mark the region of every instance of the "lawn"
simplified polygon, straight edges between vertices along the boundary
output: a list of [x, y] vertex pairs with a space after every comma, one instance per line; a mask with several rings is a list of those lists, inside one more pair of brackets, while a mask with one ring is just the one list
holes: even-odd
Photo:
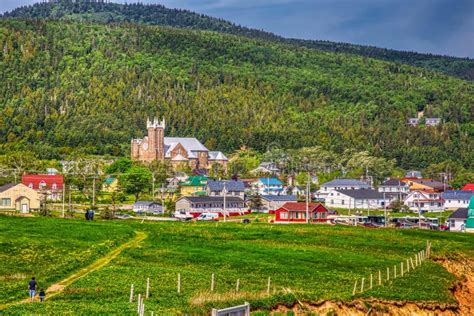
[[[143, 223], [126, 221], [90, 223], [78, 220], [0, 217], [2, 249], [0, 277], [8, 282], [8, 297], [2, 297], [2, 302], [25, 296], [26, 279], [16, 280], [5, 279], [9, 275], [29, 275], [34, 272], [37, 260], [30, 260], [25, 264], [21, 258], [24, 249], [35, 249], [49, 259], [48, 273], [37, 274], [40, 283], [49, 283], [61, 278], [76, 267], [106, 251], [114, 244], [131, 237], [134, 231], [143, 231], [149, 235], [138, 247], [127, 249], [108, 265], [76, 281], [46, 304], [27, 304], [10, 307], [6, 313], [75, 314], [100, 313], [134, 313], [136, 305], [128, 303], [131, 283], [135, 284], [135, 293], [145, 294], [146, 279], [150, 277], [150, 298], [145, 302], [146, 310], [161, 314], [207, 314], [211, 307], [221, 307], [248, 301], [254, 309], [269, 310], [279, 304], [293, 304], [296, 300], [312, 302], [327, 300], [349, 301], [353, 299], [352, 290], [356, 280], [395, 265], [424, 248], [427, 240], [432, 241], [433, 256], [446, 257], [461, 253], [474, 258], [474, 235], [416, 230], [370, 229], [355, 227], [320, 225], [273, 225], [262, 223], [187, 223], [171, 222]], [[449, 289], [455, 280], [443, 267], [429, 260], [405, 276], [355, 296], [364, 299], [372, 297], [383, 300], [403, 300], [452, 305], [455, 301]], [[177, 293], [177, 273], [181, 274], [181, 294]], [[215, 273], [215, 292], [210, 292], [211, 276]], [[271, 291], [267, 296], [267, 281], [271, 277]], [[75, 265], [65, 265], [64, 260], [72, 261]], [[38, 240], [45, 246], [40, 252]], [[34, 238], [28, 238], [32, 230], [33, 226]], [[240, 286], [236, 294], [237, 278]], [[91, 249], [89, 244], [98, 245]], [[12, 233], [15, 241], [10, 241]]]

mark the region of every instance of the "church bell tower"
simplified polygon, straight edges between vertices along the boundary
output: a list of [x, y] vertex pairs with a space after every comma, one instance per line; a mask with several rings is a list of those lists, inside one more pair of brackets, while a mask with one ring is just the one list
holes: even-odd
[[148, 142], [148, 152], [152, 155], [151, 160], [155, 160], [164, 161], [164, 139], [165, 121], [164, 117], [161, 121], [154, 117], [153, 121], [147, 118]]

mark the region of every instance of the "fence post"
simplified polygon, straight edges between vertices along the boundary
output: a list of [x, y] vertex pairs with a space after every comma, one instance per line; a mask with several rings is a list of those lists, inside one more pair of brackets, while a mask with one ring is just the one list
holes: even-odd
[[412, 258], [410, 256], [410, 261], [412, 269], [414, 270], [415, 268]]
[[362, 278], [361, 283], [361, 291], [360, 292], [362, 293], [364, 289], [364, 284], [365, 278]]
[[403, 262], [401, 262], [401, 277], [403, 277], [404, 273]]
[[379, 280], [378, 285], [380, 286], [382, 282], [382, 279], [381, 270], [379, 270]]
[[390, 279], [390, 273], [389, 272], [390, 268], [388, 266], [387, 268], [387, 281], [391, 280]]
[[267, 294], [270, 295], [271, 280], [271, 277], [268, 277], [267, 288]]
[[415, 258], [415, 266], [418, 267], [418, 256], [416, 253]]
[[394, 265], [394, 278], [397, 278], [397, 267], [398, 266]]
[[211, 292], [214, 291], [215, 283], [215, 274], [213, 273], [211, 277]]
[[357, 279], [356, 279], [353, 290], [353, 295], [357, 294], [356, 293], [357, 283]]
[[149, 278], [148, 278], [147, 277], [146, 292], [146, 297], [148, 300], [149, 296], [150, 280]]
[[130, 296], [129, 301], [131, 303], [133, 302], [133, 298], [134, 286], [135, 285], [131, 284], [130, 292]]
[[371, 272], [370, 277], [370, 289], [374, 288], [373, 287], [373, 276]]
[[182, 274], [178, 273], [177, 291], [178, 295], [181, 291], [181, 275]]
[[407, 267], [407, 271], [405, 272], [409, 273], [410, 271], [409, 259], [406, 260]]
[[240, 283], [240, 279], [237, 279], [236, 286], [236, 292], [239, 292]]
[[137, 305], [137, 313], [140, 314], [141, 306], [141, 294], [138, 294]]

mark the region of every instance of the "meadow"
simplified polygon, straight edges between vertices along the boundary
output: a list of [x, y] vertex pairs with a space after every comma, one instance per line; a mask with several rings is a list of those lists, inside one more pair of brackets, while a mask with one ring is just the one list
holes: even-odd
[[[138, 230], [148, 236], [136, 247], [126, 249], [107, 265], [75, 281], [61, 293], [45, 303], [21, 304], [3, 308], [7, 314], [66, 314], [111, 313], [132, 314], [136, 312], [136, 304], [129, 304], [130, 285], [134, 284], [135, 294], [145, 294], [146, 279], [150, 277], [150, 296], [145, 302], [146, 310], [161, 314], [208, 314], [211, 307], [222, 307], [249, 301], [253, 310], [268, 311], [280, 305], [290, 306], [299, 300], [304, 302], [368, 300], [407, 301], [431, 304], [457, 304], [450, 289], [456, 279], [434, 260], [428, 260], [402, 278], [383, 282], [382, 286], [376, 286], [371, 290], [353, 295], [353, 285], [356, 280], [397, 264], [424, 248], [428, 239], [432, 244], [433, 257], [438, 258], [454, 258], [460, 254], [474, 258], [474, 235], [417, 230], [372, 229], [338, 226], [316, 225], [273, 225], [261, 222], [248, 224], [234, 223], [142, 223], [135, 221], [86, 222], [81, 220], [0, 217], [0, 278], [7, 288], [0, 293], [0, 305], [25, 298], [27, 280], [34, 273], [42, 287], [46, 287], [63, 278], [73, 271], [104, 255], [114, 247], [132, 238]], [[211, 274], [215, 274], [215, 290], [210, 292]], [[181, 293], [177, 293], [178, 272], [181, 276]], [[270, 294], [267, 294], [268, 278], [271, 278]], [[235, 284], [239, 278], [239, 293]]]

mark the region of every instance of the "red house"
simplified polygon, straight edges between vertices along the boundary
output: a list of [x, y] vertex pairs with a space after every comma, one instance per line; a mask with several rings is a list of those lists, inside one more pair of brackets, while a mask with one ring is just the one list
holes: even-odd
[[39, 191], [43, 192], [47, 194], [47, 198], [51, 200], [57, 200], [61, 199], [64, 182], [64, 177], [61, 175], [48, 175], [41, 174], [37, 175], [22, 175], [22, 184], [23, 184], [35, 190], [35, 191]]
[[[275, 223], [306, 223], [306, 202], [287, 202], [281, 207], [275, 211]], [[326, 222], [329, 210], [323, 205], [319, 203], [309, 203], [308, 209], [311, 222]]]
[[464, 191], [474, 191], [474, 184], [470, 183], [471, 184], [467, 184], [461, 189]]

